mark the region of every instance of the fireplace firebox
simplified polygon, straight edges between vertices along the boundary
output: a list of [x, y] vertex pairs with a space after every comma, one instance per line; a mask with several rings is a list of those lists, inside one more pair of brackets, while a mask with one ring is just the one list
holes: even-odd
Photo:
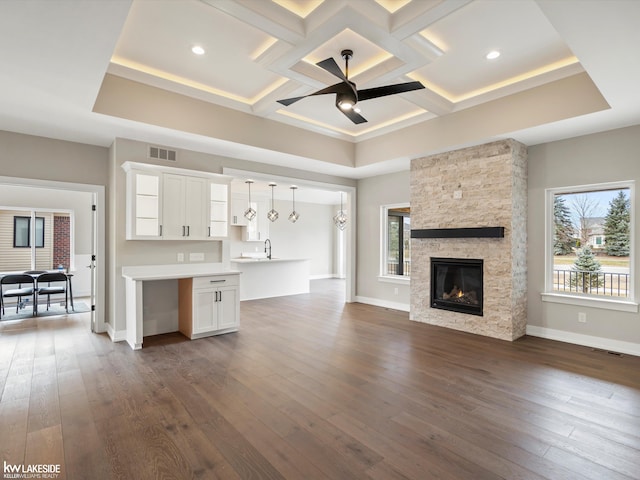
[[483, 315], [483, 259], [438, 258], [431, 257], [431, 307], [441, 309], [481, 316]]

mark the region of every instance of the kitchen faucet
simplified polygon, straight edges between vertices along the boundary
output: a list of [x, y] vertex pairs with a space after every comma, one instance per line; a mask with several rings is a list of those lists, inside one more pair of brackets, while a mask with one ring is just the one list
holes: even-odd
[[265, 241], [265, 253], [267, 253], [267, 259], [271, 259], [272, 258], [271, 249], [271, 243], [270, 239], [267, 238]]

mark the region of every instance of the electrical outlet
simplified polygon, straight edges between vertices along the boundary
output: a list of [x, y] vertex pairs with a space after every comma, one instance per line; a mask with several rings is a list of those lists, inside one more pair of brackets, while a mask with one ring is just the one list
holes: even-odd
[[184, 262], [184, 253], [178, 253], [177, 256], [177, 261], [180, 262]]
[[204, 253], [190, 253], [189, 256], [189, 261], [204, 261]]
[[578, 322], [581, 323], [585, 323], [587, 322], [586, 313], [582, 312], [579, 312], [578, 315]]
[[456, 199], [462, 199], [463, 195], [463, 194], [462, 190], [457, 190], [453, 192], [453, 198]]
[[397, 295], [398, 295], [398, 289], [396, 286], [394, 289], [394, 294]]

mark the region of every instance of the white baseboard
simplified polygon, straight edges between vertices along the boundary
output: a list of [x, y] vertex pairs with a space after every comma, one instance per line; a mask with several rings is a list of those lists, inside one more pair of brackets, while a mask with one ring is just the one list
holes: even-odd
[[356, 296], [355, 299], [356, 302], [382, 307], [396, 310], [408, 312], [410, 311], [410, 306], [411, 305], [397, 302], [392, 302], [384, 300], [373, 298], [360, 296]]
[[111, 324], [107, 324], [109, 323], [105, 324], [107, 333], [113, 342], [127, 341], [126, 340], [126, 330], [115, 331]]
[[340, 278], [345, 278], [343, 277], [339, 277], [335, 274], [322, 274], [318, 275], [310, 275], [309, 278], [311, 280], [325, 279]]
[[525, 334], [529, 335], [579, 345], [585, 346], [613, 352], [623, 353], [636, 356], [640, 356], [640, 344], [617, 340], [587, 335], [564, 331], [531, 325], [527, 325]]

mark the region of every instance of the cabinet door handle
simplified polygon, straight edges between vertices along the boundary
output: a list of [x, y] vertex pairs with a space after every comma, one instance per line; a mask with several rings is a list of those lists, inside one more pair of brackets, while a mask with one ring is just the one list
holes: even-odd
[[211, 228], [209, 225], [208, 230], [208, 237], [211, 237]]
[[218, 291], [219, 299], [220, 302], [222, 302], [222, 291]]
[[190, 236], [190, 226], [187, 226], [187, 236]]
[[162, 225], [159, 225], [159, 236], [162, 236]]
[[222, 283], [227, 281], [224, 279], [220, 280], [210, 280], [210, 283]]
[[182, 235], [184, 238], [185, 234], [185, 227], [183, 224], [182, 229]]
[[233, 216], [233, 222], [234, 224], [238, 223], [237, 218], [237, 216]]

